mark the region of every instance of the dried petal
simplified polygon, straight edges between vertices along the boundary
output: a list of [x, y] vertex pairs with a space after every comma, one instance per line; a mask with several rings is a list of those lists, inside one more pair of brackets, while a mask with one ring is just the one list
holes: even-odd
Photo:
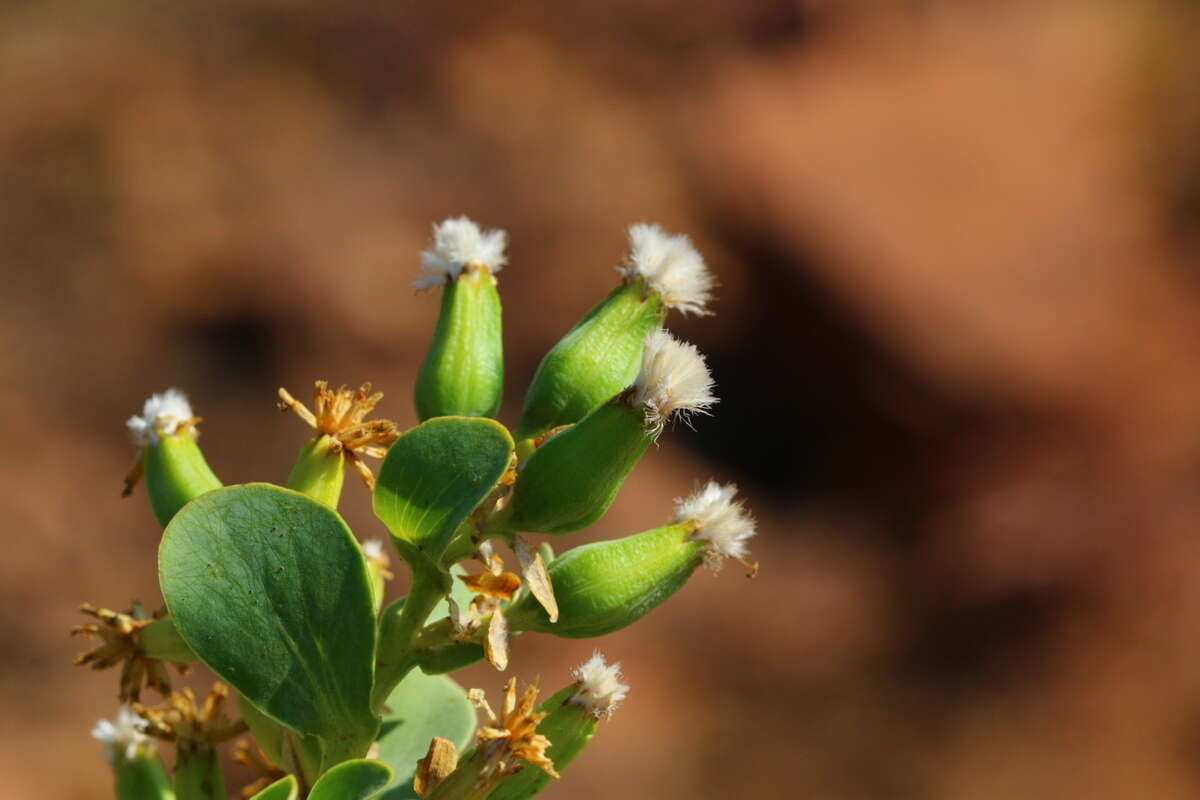
[[456, 769], [458, 757], [454, 744], [445, 738], [433, 737], [427, 755], [419, 760], [413, 782], [413, 788], [418, 796], [423, 796], [434, 789], [452, 772]]
[[506, 669], [508, 661], [508, 630], [507, 623], [503, 614], [498, 612], [492, 614], [489, 624], [485, 644], [485, 654], [489, 663], [500, 671]]
[[552, 584], [547, 571], [545, 563], [540, 552], [531, 551], [524, 539], [518, 535], [514, 537], [514, 551], [521, 568], [526, 584], [533, 595], [547, 612], [550, 622], [558, 621], [559, 611]]

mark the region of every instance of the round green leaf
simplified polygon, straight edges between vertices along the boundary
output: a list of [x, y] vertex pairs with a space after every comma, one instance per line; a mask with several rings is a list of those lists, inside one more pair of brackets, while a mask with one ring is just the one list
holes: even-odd
[[392, 777], [392, 768], [378, 761], [358, 759], [344, 762], [328, 770], [317, 782], [308, 796], [308, 800], [369, 800], [379, 794], [387, 785]]
[[410, 559], [414, 548], [435, 562], [439, 558], [459, 526], [496, 485], [509, 466], [514, 446], [508, 431], [501, 424], [489, 419], [465, 417], [438, 417], [430, 420], [406, 432], [392, 445], [381, 468], [374, 496], [374, 511], [390, 531], [401, 554]]
[[273, 783], [253, 796], [250, 800], [298, 800], [298, 786], [295, 776], [289, 775]]
[[476, 726], [476, 713], [462, 689], [455, 681], [444, 675], [430, 676], [415, 668], [401, 681], [388, 698], [379, 739], [379, 758], [391, 766], [395, 773], [393, 787], [383, 796], [384, 800], [398, 800], [415, 797], [411, 785], [418, 760], [425, 756], [434, 737], [449, 739], [460, 751], [470, 739]]
[[180, 634], [200, 659], [267, 715], [297, 731], [323, 739], [327, 765], [364, 753], [378, 725], [369, 707], [375, 656], [375, 617], [365, 561], [355, 538], [335, 511], [297, 492], [264, 483], [216, 489], [182, 508], [165, 531], [158, 558], [162, 593]]

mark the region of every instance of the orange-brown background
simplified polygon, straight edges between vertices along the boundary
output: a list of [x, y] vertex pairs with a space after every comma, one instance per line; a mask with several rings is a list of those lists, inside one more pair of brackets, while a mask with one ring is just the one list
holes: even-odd
[[[209, 460], [225, 481], [282, 480], [305, 432], [272, 408], [275, 387], [370, 379], [389, 394], [380, 410], [405, 426], [413, 422], [410, 388], [437, 306], [408, 288], [432, 221], [460, 212], [510, 232], [510, 265], [502, 274], [509, 373], [504, 418], [511, 422], [539, 355], [614, 282], [626, 224], [647, 219], [692, 234], [723, 283], [715, 318], [670, 321], [710, 355], [722, 402], [713, 418], [667, 433], [587, 540], [655, 526], [697, 478], [738, 481], [761, 521], [759, 580], [700, 574], [669, 604], [601, 644], [634, 684], [629, 700], [549, 798], [1188, 798], [1200, 794], [1200, 278], [1195, 267], [1200, 190], [1200, 20], [1185, 2], [868, 2], [292, 3], [279, 0], [11, 0], [0, 8], [0, 497], [5, 519], [0, 575], [0, 797], [107, 798], [108, 776], [88, 727], [114, 710], [114, 676], [71, 668], [76, 603], [156, 602], [155, 525], [142, 497], [117, 498], [132, 453], [121, 424], [148, 393], [178, 384], [194, 398]], [[515, 671], [557, 686], [594, 644], [527, 636], [515, 644]], [[348, 484], [344, 512], [361, 535], [380, 535], [361, 487]], [[502, 676], [478, 666], [464, 680], [496, 692]]]

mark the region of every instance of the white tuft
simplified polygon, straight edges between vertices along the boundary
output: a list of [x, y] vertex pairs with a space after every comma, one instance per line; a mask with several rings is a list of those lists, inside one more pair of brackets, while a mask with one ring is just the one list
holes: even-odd
[[692, 413], [705, 413], [718, 399], [712, 394], [713, 382], [705, 361], [695, 346], [676, 339], [664, 329], [659, 328], [647, 335], [644, 344], [641, 370], [634, 384], [633, 403], [644, 406], [647, 425], [657, 434], [675, 413], [685, 417]]
[[627, 694], [630, 687], [620, 681], [620, 663], [607, 665], [602, 654], [597, 651], [588, 661], [572, 671], [572, 675], [580, 684], [570, 702], [582, 705], [597, 717], [608, 717]]
[[144, 723], [140, 716], [127, 707], [120, 707], [115, 721], [99, 720], [91, 731], [92, 737], [104, 744], [105, 755], [110, 764], [115, 764], [118, 758], [122, 758], [126, 761], [132, 761], [141, 750], [150, 748], [152, 739], [144, 733]]
[[657, 225], [640, 223], [631, 226], [628, 231], [630, 250], [626, 265], [617, 269], [627, 277], [641, 276], [659, 294], [667, 307], [677, 309], [684, 314], [706, 315], [711, 313], [707, 308], [716, 282], [689, 238], [684, 234], [670, 235]]
[[744, 559], [747, 554], [746, 541], [756, 534], [756, 522], [739, 500], [735, 500], [737, 488], [734, 484], [721, 485], [711, 479], [707, 484], [686, 498], [676, 498], [675, 522], [693, 522], [697, 526], [691, 538], [707, 543], [708, 565], [716, 570], [724, 558]]
[[142, 414], [130, 417], [126, 424], [136, 444], [143, 446], [158, 444], [158, 434], [173, 435], [185, 424], [194, 418], [191, 406], [186, 396], [179, 389], [171, 388], [160, 394], [154, 394], [145, 401]]
[[449, 279], [457, 278], [466, 266], [486, 267], [492, 274], [500, 271], [506, 262], [505, 250], [507, 237], [504, 230], [483, 230], [474, 222], [464, 216], [447, 219], [434, 226], [432, 248], [421, 253], [421, 273], [413, 285], [418, 290], [442, 284]]
[[361, 543], [361, 548], [365, 558], [369, 561], [377, 561], [385, 558], [382, 539], [371, 539]]

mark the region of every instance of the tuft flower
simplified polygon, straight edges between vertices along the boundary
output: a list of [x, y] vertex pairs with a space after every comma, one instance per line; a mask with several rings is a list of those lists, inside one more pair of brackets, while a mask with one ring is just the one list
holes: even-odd
[[628, 279], [641, 276], [661, 297], [664, 304], [685, 314], [707, 315], [713, 313], [707, 309], [716, 282], [688, 236], [682, 234], [670, 235], [657, 225], [639, 223], [631, 226], [628, 232], [630, 251], [625, 265], [616, 269]]
[[126, 761], [132, 761], [142, 752], [148, 751], [151, 747], [151, 739], [145, 732], [145, 723], [139, 715], [129, 708], [123, 706], [118, 710], [115, 721], [100, 719], [91, 731], [92, 737], [103, 744], [105, 756], [110, 764], [115, 764], [118, 758], [122, 758]]
[[712, 393], [713, 382], [704, 358], [694, 346], [676, 339], [664, 329], [659, 328], [646, 336], [641, 369], [633, 387], [632, 403], [644, 406], [646, 422], [657, 436], [672, 415], [679, 414], [686, 420], [691, 413], [708, 413], [708, 409], [718, 401]]
[[145, 401], [141, 415], [133, 415], [125, 422], [135, 443], [141, 446], [154, 446], [158, 444], [159, 435], [173, 435], [181, 430], [196, 435], [195, 426], [199, 421], [193, 414], [189, 401], [180, 389], [170, 388], [160, 394], [154, 394]]
[[676, 498], [675, 522], [692, 522], [696, 527], [690, 538], [706, 543], [705, 558], [707, 566], [717, 572], [725, 558], [732, 558], [746, 565], [753, 575], [758, 566], [750, 564], [745, 560], [747, 554], [746, 541], [756, 534], [756, 523], [741, 501], [734, 499], [737, 489], [733, 484], [722, 485], [712, 480], [686, 498]]
[[608, 665], [600, 652], [596, 651], [590, 659], [572, 672], [572, 676], [579, 682], [579, 687], [569, 702], [580, 704], [597, 717], [609, 717], [628, 692], [629, 687], [620, 681], [620, 663]]
[[363, 456], [382, 458], [386, 455], [387, 449], [400, 435], [395, 423], [388, 420], [363, 421], [384, 396], [382, 392], [371, 393], [372, 386], [370, 382], [363, 383], [357, 391], [344, 386], [335, 391], [329, 389], [327, 381], [316, 381], [314, 385], [314, 413], [282, 387], [278, 391], [279, 400], [278, 407], [281, 411], [290, 410], [320, 435], [326, 435], [334, 440], [336, 447], [332, 452], [342, 452], [368, 488], [374, 490], [374, 476], [363, 460]]
[[421, 272], [413, 285], [418, 290], [442, 284], [459, 276], [465, 267], [482, 267], [493, 273], [499, 272], [506, 262], [506, 231], [496, 229], [483, 231], [475, 222], [463, 216], [455, 218], [449, 218], [434, 226], [432, 248], [421, 253]]

